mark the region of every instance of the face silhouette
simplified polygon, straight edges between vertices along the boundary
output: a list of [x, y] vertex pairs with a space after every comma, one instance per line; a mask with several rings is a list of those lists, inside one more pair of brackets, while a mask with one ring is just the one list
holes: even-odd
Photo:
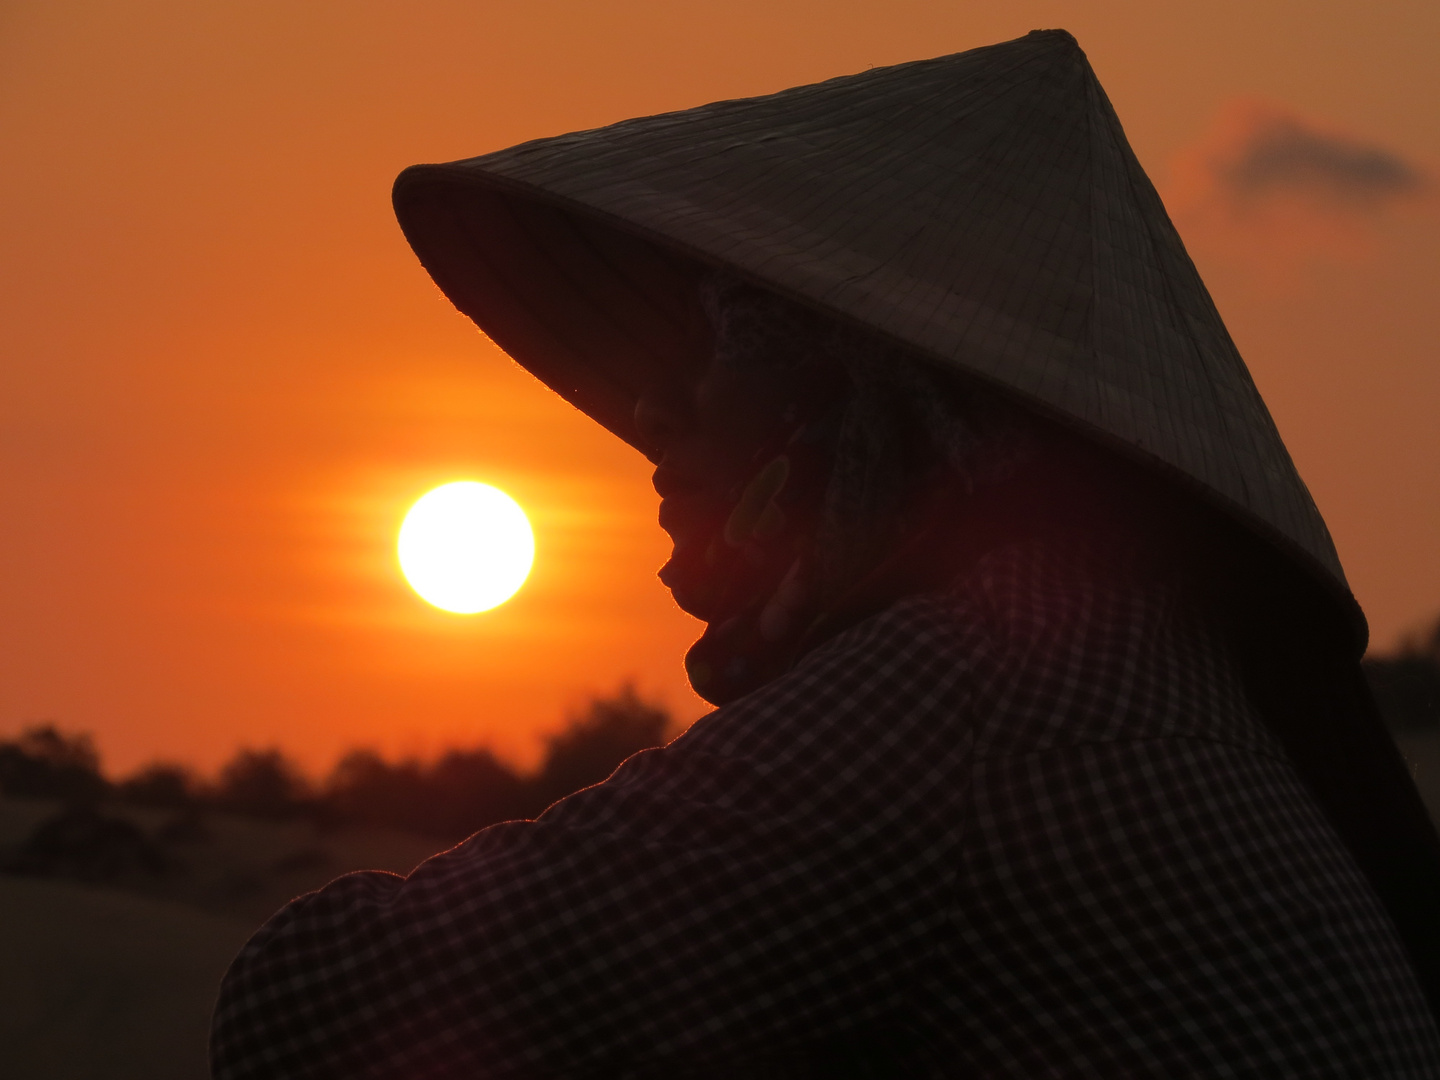
[[635, 423], [655, 465], [654, 486], [661, 497], [660, 524], [674, 542], [673, 554], [660, 575], [682, 609], [709, 622], [724, 614], [723, 585], [715, 556], [717, 542], [748, 484], [782, 450], [791, 434], [835, 396], [838, 375], [811, 366], [761, 362], [739, 363], [719, 357], [713, 348], [703, 362], [677, 366], [653, 378], [640, 394], [635, 411]]

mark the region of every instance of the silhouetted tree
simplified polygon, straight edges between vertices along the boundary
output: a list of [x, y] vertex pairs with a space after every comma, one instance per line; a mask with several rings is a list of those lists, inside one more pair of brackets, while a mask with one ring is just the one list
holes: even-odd
[[61, 732], [54, 724], [47, 723], [26, 728], [17, 739], [0, 742], [0, 792], [13, 797], [62, 799], [72, 802], [91, 802], [103, 796], [109, 787], [100, 772], [99, 757], [89, 734]]
[[349, 752], [337, 763], [324, 785], [322, 799], [326, 819], [349, 824], [411, 828], [421, 827], [412, 819], [424, 798], [423, 783], [418, 763], [411, 761], [390, 764], [372, 749], [357, 749]]
[[351, 824], [395, 827], [458, 840], [492, 823], [524, 815], [530, 808], [526, 783], [487, 749], [449, 751], [427, 769], [413, 760], [390, 764], [372, 750], [351, 751], [337, 765], [326, 783], [322, 805], [328, 819]]
[[[112, 787], [102, 776], [98, 754], [89, 735], [63, 733], [50, 724], [31, 727], [14, 740], [0, 743], [0, 791], [12, 796], [61, 798], [87, 804], [113, 793], [127, 803], [178, 811], [175, 820], [166, 826], [166, 840], [194, 839], [206, 833], [201, 817], [207, 807], [274, 820], [305, 814], [337, 824], [406, 829], [456, 841], [499, 821], [534, 817], [556, 800], [607, 778], [626, 757], [663, 741], [672, 723], [664, 708], [643, 700], [628, 683], [611, 696], [597, 698], [548, 740], [537, 773], [524, 777], [485, 748], [452, 749], [428, 766], [412, 760], [389, 763], [373, 750], [359, 749], [346, 754], [317, 793], [297, 766], [277, 748], [243, 748], [222, 768], [215, 784], [205, 787], [185, 765], [154, 762]], [[49, 851], [88, 844], [103, 832], [116, 851], [127, 843], [112, 819], [69, 817], [41, 838]]]
[[640, 698], [631, 686], [625, 686], [613, 697], [596, 699], [563, 730], [549, 738], [541, 766], [535, 776], [522, 776], [487, 749], [451, 750], [428, 767], [412, 760], [390, 764], [373, 750], [353, 750], [339, 762], [325, 784], [318, 805], [324, 818], [337, 823], [402, 828], [456, 841], [496, 822], [536, 816], [557, 799], [605, 779], [627, 756], [662, 742], [671, 724], [667, 711]]
[[138, 805], [179, 810], [189, 808], [195, 804], [199, 791], [199, 785], [193, 772], [181, 764], [157, 762], [146, 766], [116, 785], [116, 793], [123, 800]]
[[428, 773], [427, 780], [435, 796], [435, 820], [442, 835], [458, 840], [490, 824], [531, 816], [536, 812], [528, 783], [486, 749], [451, 750], [439, 759]]
[[534, 783], [541, 801], [545, 805], [576, 791], [605, 780], [623, 760], [640, 751], [663, 743], [672, 720], [664, 708], [640, 698], [632, 685], [624, 684], [614, 696], [593, 699], [584, 712], [572, 718], [565, 729], [547, 739], [546, 754]]
[[1440, 620], [1428, 633], [1406, 642], [1395, 656], [1366, 659], [1363, 665], [1381, 712], [1392, 731], [1405, 732], [1440, 730]]
[[309, 786], [300, 770], [277, 748], [258, 750], [244, 747], [222, 769], [212, 797], [217, 807], [237, 813], [269, 818], [282, 818], [294, 816], [309, 806]]

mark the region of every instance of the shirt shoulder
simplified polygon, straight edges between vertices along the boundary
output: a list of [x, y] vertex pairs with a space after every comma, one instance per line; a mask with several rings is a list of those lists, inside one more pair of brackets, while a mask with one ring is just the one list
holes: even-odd
[[[802, 819], [809, 828], [853, 829], [852, 815], [865, 807], [910, 805], [915, 791], [930, 791], [936, 812], [958, 794], [973, 740], [973, 669], [970, 655], [956, 636], [957, 625], [945, 597], [916, 595], [852, 627], [808, 653], [786, 674], [705, 716], [668, 745], [632, 756], [602, 785], [556, 804], [541, 820], [602, 833], [621, 820], [632, 835], [639, 827], [647, 842], [692, 847], [701, 836], [722, 847], [756, 841], [756, 829], [771, 835]], [[642, 808], [651, 802], [704, 808], [707, 824], [701, 829], [694, 817]], [[836, 813], [816, 819], [815, 808], [832, 805]]]
[[1280, 757], [1285, 756], [1250, 703], [1236, 656], [1182, 577], [1138, 544], [1115, 538], [1083, 534], [1011, 545], [990, 554], [963, 575], [944, 597], [960, 637], [969, 643], [974, 671], [976, 755], [1022, 753], [1115, 740], [1196, 738]]

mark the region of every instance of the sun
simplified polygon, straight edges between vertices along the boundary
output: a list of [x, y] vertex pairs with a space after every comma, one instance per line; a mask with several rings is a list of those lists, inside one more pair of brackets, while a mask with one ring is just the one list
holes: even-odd
[[528, 577], [534, 558], [534, 535], [522, 507], [506, 493], [490, 485], [472, 481], [457, 481], [432, 489], [413, 504], [400, 527], [397, 547], [398, 559], [406, 580], [424, 600], [441, 609], [460, 614], [471, 614], [494, 608], [512, 597]]

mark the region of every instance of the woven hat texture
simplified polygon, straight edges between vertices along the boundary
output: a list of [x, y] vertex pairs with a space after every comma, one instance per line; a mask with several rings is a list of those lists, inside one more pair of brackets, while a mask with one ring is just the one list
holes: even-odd
[[852, 75], [757, 98], [728, 101], [532, 142], [457, 163], [411, 167], [395, 183], [395, 211], [412, 246], [443, 291], [511, 356], [608, 428], [639, 447], [632, 409], [646, 370], [687, 346], [696, 275], [716, 265], [814, 308], [878, 331], [932, 360], [987, 380], [1033, 407], [1188, 483], [1306, 565], [1358, 618], [1332, 540], [1224, 324], [1080, 47], [1065, 31], [1037, 31], [1015, 41]]

